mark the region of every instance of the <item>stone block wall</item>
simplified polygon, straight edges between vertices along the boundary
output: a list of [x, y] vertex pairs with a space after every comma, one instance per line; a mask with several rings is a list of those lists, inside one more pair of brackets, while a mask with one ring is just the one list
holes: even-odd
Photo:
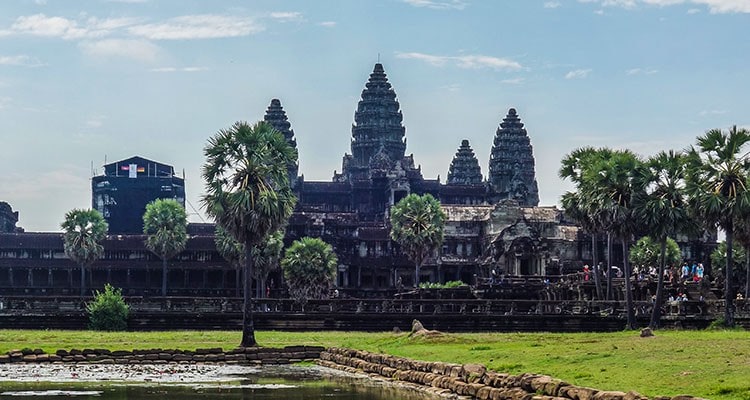
[[[479, 400], [645, 400], [649, 398], [636, 392], [605, 391], [573, 385], [561, 380], [544, 375], [526, 373], [519, 375], [514, 375], [489, 371], [484, 365], [418, 361], [389, 355], [341, 348], [330, 348], [321, 353], [320, 365], [353, 373], [364, 373], [390, 380], [420, 385], [429, 391], [441, 396], [457, 395]], [[654, 400], [699, 400], [692, 396], [681, 395], [673, 397], [655, 397]]]
[[53, 354], [49, 354], [40, 349], [34, 349], [12, 350], [0, 355], [0, 363], [81, 363], [104, 364], [145, 364], [188, 363], [216, 363], [258, 365], [286, 364], [317, 360], [324, 348], [320, 346], [289, 346], [282, 348], [265, 348], [261, 347], [245, 348], [238, 348], [226, 351], [221, 348], [210, 348], [190, 350], [164, 349], [118, 350], [114, 351], [103, 349], [84, 349], [58, 350]]

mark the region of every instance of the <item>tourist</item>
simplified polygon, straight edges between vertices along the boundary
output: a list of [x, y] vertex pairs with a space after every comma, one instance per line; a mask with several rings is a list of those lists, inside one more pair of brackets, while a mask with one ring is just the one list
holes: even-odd
[[698, 263], [698, 265], [696, 271], [696, 276], [698, 277], [698, 281], [702, 280], [704, 276], [704, 267], [702, 263]]
[[590, 268], [587, 264], [583, 266], [584, 280], [585, 281], [589, 281], [590, 279]]
[[684, 263], [681, 269], [681, 273], [680, 280], [683, 282], [687, 280], [690, 275], [690, 268], [687, 263]]

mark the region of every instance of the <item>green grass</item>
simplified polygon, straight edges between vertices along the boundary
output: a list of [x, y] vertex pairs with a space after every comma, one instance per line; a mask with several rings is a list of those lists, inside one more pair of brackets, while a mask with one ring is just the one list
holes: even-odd
[[[635, 390], [647, 396], [687, 394], [714, 399], [750, 399], [750, 332], [737, 330], [718, 331], [656, 331], [656, 337], [640, 338], [636, 332], [559, 334], [555, 333], [495, 333], [449, 334], [433, 339], [412, 339], [405, 333], [319, 332], [256, 332], [256, 338], [261, 345], [269, 347], [304, 344], [355, 348], [423, 360], [462, 363], [481, 363], [496, 371], [516, 374], [526, 372], [547, 374], [575, 384], [606, 390]], [[140, 348], [187, 349], [212, 347], [233, 348], [240, 342], [240, 332], [211, 331], [191, 332], [137, 332], [113, 333], [78, 331], [38, 331], [0, 330], [0, 353], [12, 349], [41, 348], [48, 352], [63, 349], [106, 348], [111, 350]]]

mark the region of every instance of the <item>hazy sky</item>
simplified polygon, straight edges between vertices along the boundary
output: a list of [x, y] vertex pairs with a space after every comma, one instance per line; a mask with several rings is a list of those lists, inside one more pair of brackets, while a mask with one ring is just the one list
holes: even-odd
[[362, 88], [379, 57], [400, 100], [407, 132], [407, 153], [413, 153], [426, 178], [444, 177], [462, 139], [470, 139], [485, 176], [494, 133], [510, 107], [516, 107], [533, 143], [542, 205], [555, 205], [569, 185], [556, 177], [560, 159], [568, 152], [583, 145], [629, 148], [646, 156], [662, 149], [682, 149], [707, 129], [750, 125], [750, 0], [407, 0], [273, 1], [123, 0], [117, 1], [7, 0], [0, 3], [0, 199], [20, 213], [19, 225], [29, 231], [57, 231], [66, 210], [91, 207], [90, 178], [103, 164], [138, 155], [184, 169], [190, 221], [201, 221], [190, 205], [200, 209], [202, 151], [208, 137], [238, 120], [259, 121], [272, 98], [280, 98], [296, 134], [300, 156], [300, 171], [306, 179], [330, 181], [334, 170], [340, 171], [342, 154], [350, 151], [351, 125]]

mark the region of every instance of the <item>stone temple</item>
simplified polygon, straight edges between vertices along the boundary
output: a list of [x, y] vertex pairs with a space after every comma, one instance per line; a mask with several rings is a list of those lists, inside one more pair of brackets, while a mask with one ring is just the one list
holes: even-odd
[[[337, 287], [346, 294], [359, 297], [392, 294], [397, 285], [412, 286], [414, 267], [389, 237], [389, 208], [409, 193], [429, 193], [439, 199], [447, 216], [444, 246], [427, 260], [421, 271], [420, 282], [444, 282], [457, 279], [471, 284], [493, 272], [509, 275], [552, 275], [580, 270], [581, 265], [592, 262], [591, 239], [554, 206], [540, 206], [532, 144], [518, 111], [512, 107], [502, 114], [494, 136], [490, 130], [486, 138], [493, 141], [486, 175], [468, 140], [456, 137], [457, 150], [452, 160], [446, 160], [447, 181], [425, 178], [413, 154], [407, 154], [406, 130], [399, 102], [382, 65], [378, 62], [367, 80], [354, 114], [350, 153], [343, 154], [341, 170], [328, 181], [306, 181], [296, 165], [289, 166], [288, 174], [299, 201], [287, 227], [285, 244], [305, 236], [320, 237], [333, 246], [339, 258]], [[145, 197], [184, 199], [184, 183], [171, 166], [135, 156], [108, 165], [108, 172], [92, 181], [92, 205], [110, 213], [106, 218], [122, 217], [122, 227], [104, 240], [105, 254], [89, 268], [87, 288], [101, 289], [106, 282], [121, 288], [126, 295], [159, 295], [161, 286], [161, 260], [145, 248], [140, 230], [140, 218], [130, 212], [142, 210]], [[0, 200], [0, 290], [4, 293], [48, 295], [77, 294], [79, 289], [77, 266], [65, 256], [60, 233], [28, 232], [17, 226], [18, 213]], [[215, 249], [212, 224], [190, 224], [187, 249], [169, 262], [168, 293], [173, 296], [239, 296], [238, 271], [223, 259]], [[293, 147], [297, 147], [292, 121], [279, 99], [273, 99], [262, 118], [280, 131]], [[699, 246], [683, 248], [684, 258], [707, 260]], [[268, 277], [273, 294], [282, 289], [279, 271]], [[599, 260], [604, 260], [605, 246], [600, 240], [595, 249]], [[623, 256], [616, 251], [613, 256], [616, 261]]]
[[[410, 193], [430, 194], [439, 199], [449, 217], [444, 247], [424, 266], [422, 281], [462, 280], [469, 283], [493, 268], [511, 274], [545, 274], [547, 268], [563, 259], [573, 259], [579, 256], [576, 249], [577, 227], [565, 223], [561, 212], [553, 207], [538, 207], [539, 199], [531, 141], [517, 111], [511, 107], [495, 132], [487, 180], [483, 179], [479, 162], [468, 140], [457, 140], [459, 147], [450, 165], [447, 182], [425, 178], [413, 154], [407, 154], [406, 128], [396, 92], [389, 81], [382, 64], [377, 63], [370, 75], [356, 108], [351, 133], [351, 152], [343, 155], [341, 172], [334, 172], [331, 182], [305, 181], [303, 177], [295, 177], [293, 185], [300, 201], [287, 229], [288, 241], [305, 236], [321, 237], [334, 246], [340, 259], [338, 284], [342, 287], [390, 288], [400, 281], [406, 285], [413, 282], [411, 264], [398, 250], [389, 238], [388, 216], [390, 207]], [[278, 99], [273, 99], [264, 119], [284, 134], [288, 141], [296, 147], [289, 120]]]

